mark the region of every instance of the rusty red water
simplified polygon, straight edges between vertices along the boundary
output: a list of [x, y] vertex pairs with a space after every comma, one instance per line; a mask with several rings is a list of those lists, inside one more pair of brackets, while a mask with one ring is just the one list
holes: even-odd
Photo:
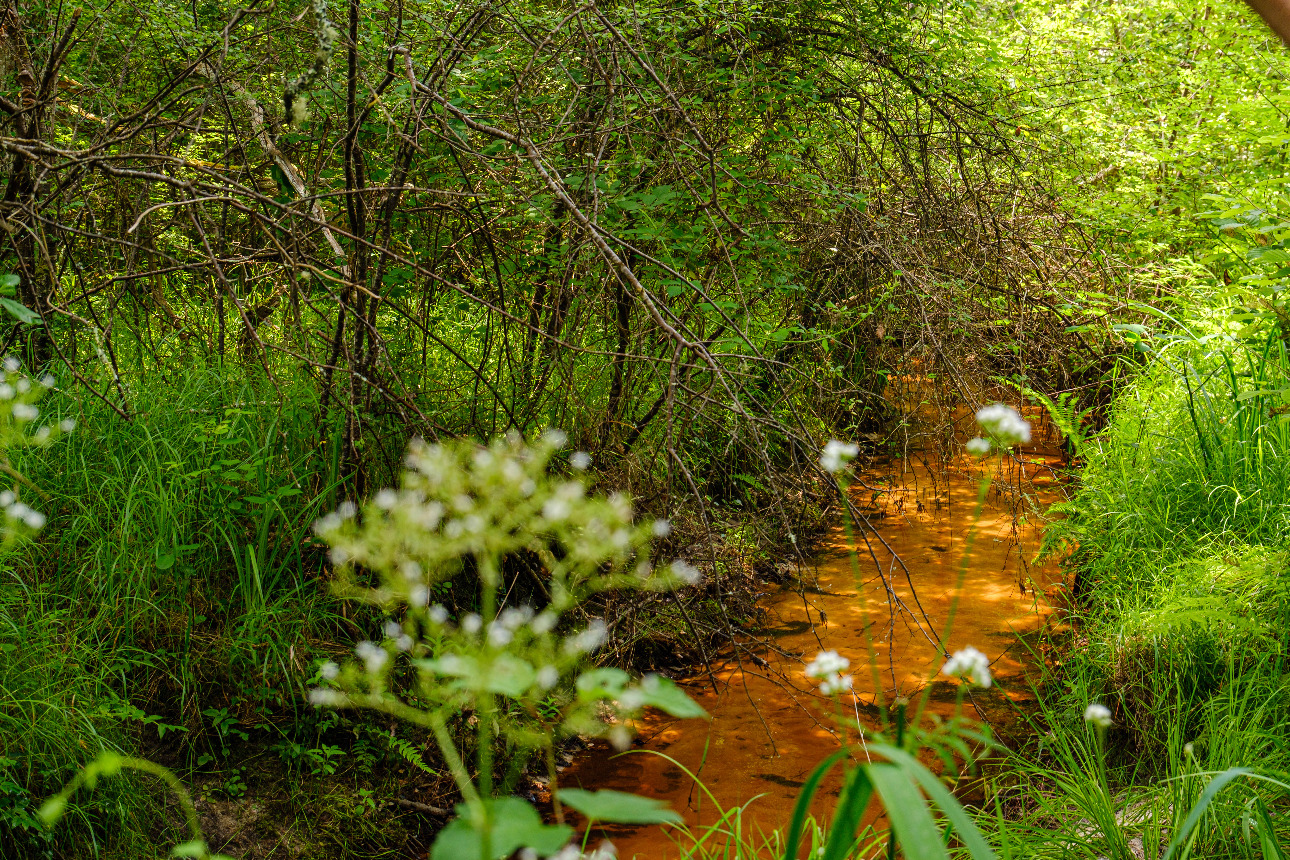
[[[1055, 572], [1026, 564], [1038, 547], [1037, 517], [1014, 516], [1056, 500], [1055, 457], [1031, 452], [1009, 461], [982, 505], [977, 505], [983, 475], [975, 461], [961, 460], [929, 466], [903, 461], [889, 477], [853, 487], [853, 500], [875, 509], [874, 534], [853, 542], [841, 526], [830, 535], [815, 571], [803, 574], [807, 587], [790, 586], [763, 600], [770, 646], [715, 667], [716, 691], [705, 673], [687, 681], [687, 688], [713, 719], [680, 721], [653, 714], [639, 724], [641, 744], [623, 756], [606, 747], [593, 749], [562, 775], [561, 785], [627, 791], [663, 800], [682, 814], [693, 833], [718, 818], [717, 804], [726, 811], [741, 806], [740, 829], [749, 842], [786, 824], [800, 787], [813, 769], [840, 745], [829, 716], [834, 707], [803, 677], [802, 665], [822, 649], [834, 649], [851, 660], [856, 693], [844, 703], [851, 719], [873, 727], [898, 695], [915, 700], [931, 682], [929, 712], [949, 717], [956, 707], [956, 688], [936, 675], [943, 661], [934, 643], [956, 605], [948, 651], [971, 645], [988, 654], [997, 683], [988, 693], [977, 692], [967, 704], [967, 714], [997, 725], [1010, 715], [1009, 702], [1029, 698], [1026, 649], [1017, 635], [1036, 630], [1047, 616], [1047, 589], [1058, 582]], [[590, 842], [611, 838], [621, 859], [668, 860], [681, 854], [673, 840], [687, 838], [657, 828], [597, 827]], [[827, 812], [840, 787], [836, 778], [825, 781], [814, 811]], [[907, 612], [893, 612], [884, 577]], [[685, 772], [696, 773], [716, 803]]]

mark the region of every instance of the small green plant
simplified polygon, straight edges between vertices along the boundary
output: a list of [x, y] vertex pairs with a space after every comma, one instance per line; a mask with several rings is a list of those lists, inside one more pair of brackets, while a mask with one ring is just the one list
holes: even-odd
[[132, 770], [152, 775], [162, 781], [175, 796], [181, 809], [190, 839], [173, 847], [169, 856], [176, 858], [193, 858], [197, 860], [233, 860], [223, 855], [212, 853], [205, 839], [193, 801], [177, 776], [165, 767], [143, 759], [125, 756], [112, 752], [104, 752], [83, 768], [69, 784], [42, 804], [37, 815], [46, 827], [52, 827], [65, 816], [70, 798], [83, 786], [91, 791], [96, 788], [100, 779], [117, 776], [123, 771]]
[[[621, 748], [630, 740], [624, 719], [651, 705], [678, 717], [702, 717], [705, 713], [668, 679], [652, 674], [637, 681], [621, 669], [589, 667], [589, 657], [608, 640], [606, 621], [586, 615], [589, 601], [605, 590], [665, 590], [698, 580], [698, 571], [681, 560], [656, 568], [646, 554], [651, 539], [667, 533], [666, 522], [634, 523], [631, 504], [623, 496], [590, 496], [577, 472], [586, 466], [587, 456], [577, 451], [566, 464], [556, 460], [565, 436], [552, 430], [531, 447], [514, 434], [482, 447], [468, 442], [412, 445], [401, 487], [379, 491], [362, 509], [347, 503], [317, 523], [317, 534], [331, 546], [339, 593], [381, 608], [388, 615], [381, 642], [361, 641], [346, 665], [327, 664], [320, 673], [327, 683], [309, 694], [316, 706], [378, 710], [431, 730], [464, 800], [432, 846], [433, 860], [495, 860], [523, 848], [547, 857], [564, 849], [573, 833], [562, 821], [566, 804], [599, 821], [675, 821], [675, 814], [634, 796], [611, 792], [553, 791], [557, 825], [546, 825], [528, 802], [508, 795], [522, 767], [535, 755], [544, 759], [552, 786], [557, 785], [556, 744], [570, 732], [607, 737]], [[508, 605], [503, 560], [520, 551], [538, 556], [545, 570], [545, 606]], [[435, 587], [464, 574], [476, 584], [476, 609], [453, 622], [444, 606], [430, 603]], [[475, 730], [474, 765], [465, 763], [451, 721]], [[509, 762], [499, 782], [494, 752], [500, 742], [510, 750]], [[574, 478], [560, 478], [562, 469], [572, 469]]]

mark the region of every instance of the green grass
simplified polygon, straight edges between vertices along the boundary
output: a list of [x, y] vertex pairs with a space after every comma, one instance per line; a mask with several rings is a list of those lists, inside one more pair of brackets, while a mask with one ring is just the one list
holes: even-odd
[[[287, 390], [240, 379], [236, 373], [196, 370], [165, 384], [141, 386], [133, 398], [137, 414], [128, 422], [95, 400], [51, 397], [41, 406], [47, 414], [77, 418], [78, 430], [47, 449], [10, 452], [15, 467], [46, 496], [38, 505], [50, 518], [39, 539], [8, 559], [0, 579], [0, 841], [3, 856], [40, 856], [54, 844], [37, 835], [30, 819], [32, 804], [68, 780], [79, 766], [103, 749], [149, 752], [233, 798], [250, 775], [279, 771], [318, 779], [345, 770], [360, 782], [393, 753], [350, 722], [322, 724], [300, 695], [319, 658], [366, 634], [364, 614], [344, 613], [331, 593], [309, 528], [322, 509], [335, 504], [334, 464], [316, 455], [321, 439], [314, 405], [301, 385]], [[77, 845], [77, 853], [134, 856], [162, 819], [150, 793], [128, 779], [72, 813], [60, 829], [61, 851]], [[294, 791], [297, 806], [323, 802]]]

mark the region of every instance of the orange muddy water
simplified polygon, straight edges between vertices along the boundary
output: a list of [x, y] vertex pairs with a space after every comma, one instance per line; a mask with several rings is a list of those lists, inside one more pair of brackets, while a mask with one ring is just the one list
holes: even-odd
[[[880, 481], [867, 474], [852, 490], [852, 499], [870, 513], [876, 533], [851, 541], [840, 525], [828, 538], [814, 569], [803, 571], [801, 581], [764, 598], [766, 647], [714, 667], [716, 691], [706, 673], [690, 679], [685, 686], [713, 719], [679, 721], [654, 713], [638, 723], [639, 743], [625, 756], [597, 745], [562, 774], [561, 785], [632, 792], [665, 801], [694, 828], [717, 819], [715, 805], [676, 762], [697, 775], [725, 810], [744, 804], [742, 832], [753, 837], [786, 824], [800, 787], [817, 764], [840, 746], [830, 718], [835, 709], [803, 675], [803, 665], [823, 649], [835, 649], [851, 661], [856, 690], [843, 699], [851, 720], [877, 728], [880, 710], [900, 695], [914, 699], [931, 682], [930, 712], [950, 717], [957, 706], [954, 684], [936, 676], [943, 661], [933, 644], [956, 604], [948, 651], [972, 645], [990, 657], [996, 686], [966, 702], [967, 713], [1005, 733], [1015, 705], [1029, 699], [1027, 650], [1018, 637], [1044, 624], [1057, 571], [1028, 565], [1038, 546], [1038, 527], [1014, 519], [1018, 494], [992, 490], [979, 508], [980, 465], [965, 459], [929, 467], [906, 460]], [[1044, 506], [1057, 499], [1053, 454], [1030, 451], [1011, 461], [995, 486], [1020, 487], [1024, 507]], [[589, 844], [609, 837], [622, 859], [669, 860], [681, 852], [659, 828], [596, 826]], [[830, 809], [841, 784], [836, 777], [823, 783], [814, 810], [818, 815]], [[893, 613], [883, 576], [907, 611]], [[858, 547], [858, 566], [849, 551]]]

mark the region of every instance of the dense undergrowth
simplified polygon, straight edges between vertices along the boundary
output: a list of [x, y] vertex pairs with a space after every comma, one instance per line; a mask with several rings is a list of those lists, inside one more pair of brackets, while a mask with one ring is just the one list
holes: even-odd
[[[398, 479], [408, 441], [564, 428], [590, 459], [592, 488], [629, 494], [640, 512], [672, 522], [656, 549], [699, 563], [705, 583], [678, 594], [601, 594], [595, 612], [616, 620], [604, 662], [646, 670], [696, 664], [757, 626], [756, 579], [780, 576], [837, 507], [816, 457], [827, 437], [860, 438], [871, 451], [897, 453], [947, 437], [948, 417], [917, 437], [920, 398], [946, 416], [1000, 382], [1059, 403], [1079, 476], [1050, 543], [1071, 553], [1071, 637], [1045, 688], [1036, 741], [999, 766], [977, 823], [1006, 856], [1159, 856], [1213, 774], [1238, 765], [1290, 772], [1286, 562], [1290, 554], [1290, 315], [1283, 302], [1287, 249], [1285, 60], [1243, 8], [1194, 2], [1024, 3], [676, 5], [607, 10], [556, 5], [351, 4], [310, 21], [282, 9], [92, 5], [70, 21], [57, 4], [31, 3], [4, 58], [5, 130], [4, 344], [61, 381], [42, 409], [79, 427], [52, 446], [9, 453], [49, 523], [0, 570], [0, 856], [146, 856], [180, 832], [175, 806], [145, 778], [106, 782], [50, 835], [34, 809], [102, 749], [140, 753], [170, 766], [194, 787], [211, 842], [243, 856], [386, 856], [424, 846], [456, 792], [428, 731], [369, 715], [314, 710], [303, 699], [325, 661], [381, 635], [381, 613], [340, 600], [315, 520]], [[1284, 796], [1242, 788], [1219, 795], [1187, 849], [1194, 856], [1272, 857], [1253, 834], [1284, 811]], [[313, 55], [314, 119], [293, 126], [274, 116], [282, 79]], [[511, 606], [543, 598], [543, 565], [520, 553], [502, 565]], [[479, 608], [470, 575], [442, 583], [435, 597], [460, 615]], [[1079, 717], [1090, 700], [1113, 706], [1103, 778], [1099, 740]], [[134, 15], [168, 23], [167, 38], [137, 27]]]

